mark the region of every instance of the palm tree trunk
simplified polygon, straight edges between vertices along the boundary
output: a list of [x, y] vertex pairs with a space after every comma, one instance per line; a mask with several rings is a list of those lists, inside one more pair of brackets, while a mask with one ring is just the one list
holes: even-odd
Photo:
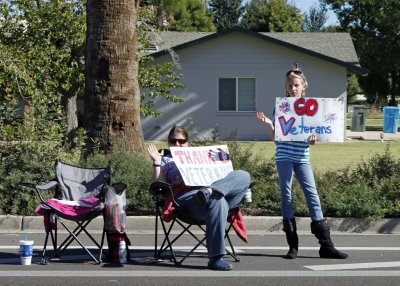
[[138, 0], [87, 0], [87, 24], [85, 72], [86, 81], [85, 88], [85, 125], [89, 137], [88, 151], [92, 151], [93, 146], [97, 145], [104, 151], [111, 151], [113, 147], [118, 147], [130, 152], [143, 150], [143, 135], [140, 118], [140, 94], [138, 80], [138, 55], [136, 43], [136, 27]]

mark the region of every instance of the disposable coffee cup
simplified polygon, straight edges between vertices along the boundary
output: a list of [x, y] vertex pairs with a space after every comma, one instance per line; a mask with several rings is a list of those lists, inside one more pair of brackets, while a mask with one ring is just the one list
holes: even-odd
[[32, 257], [33, 245], [34, 241], [30, 240], [20, 240], [19, 243], [20, 249], [19, 251], [22, 265], [31, 265]]

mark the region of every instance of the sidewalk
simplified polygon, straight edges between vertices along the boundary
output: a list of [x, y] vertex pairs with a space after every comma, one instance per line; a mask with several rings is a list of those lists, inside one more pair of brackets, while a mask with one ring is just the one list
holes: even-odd
[[[347, 233], [384, 234], [400, 234], [400, 218], [385, 219], [373, 222], [364, 219], [348, 218], [327, 218], [331, 226], [331, 231]], [[19, 232], [44, 233], [43, 220], [42, 216], [18, 216], [4, 215], [0, 217], [0, 233], [14, 233]], [[248, 230], [248, 234], [272, 233], [282, 233], [282, 218], [269, 216], [246, 216], [244, 217]], [[155, 228], [155, 216], [127, 216], [127, 233], [153, 233]], [[310, 218], [305, 217], [296, 218], [299, 232], [310, 233]], [[98, 218], [90, 224], [89, 230], [95, 232], [101, 232], [102, 228], [102, 218]], [[59, 228], [61, 232], [63, 228]]]
[[377, 131], [373, 131], [357, 132], [349, 130], [346, 130], [346, 136], [347, 140], [359, 140], [372, 141], [376, 141], [381, 142], [383, 139], [383, 141], [396, 140], [400, 140], [400, 133], [385, 133]]

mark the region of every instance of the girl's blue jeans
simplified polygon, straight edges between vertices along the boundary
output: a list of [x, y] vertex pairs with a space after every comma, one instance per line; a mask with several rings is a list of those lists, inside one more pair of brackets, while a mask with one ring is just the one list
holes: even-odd
[[323, 220], [323, 213], [321, 207], [319, 196], [317, 192], [314, 176], [310, 163], [296, 163], [288, 160], [286, 161], [277, 161], [276, 163], [279, 176], [279, 180], [281, 193], [281, 207], [283, 219], [290, 219], [295, 217], [292, 206], [293, 202], [293, 173], [295, 174], [300, 184], [306, 200], [309, 213], [312, 221]]

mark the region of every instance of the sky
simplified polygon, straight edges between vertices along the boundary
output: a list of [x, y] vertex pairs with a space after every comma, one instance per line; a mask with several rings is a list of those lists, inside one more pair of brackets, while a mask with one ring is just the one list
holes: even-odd
[[[310, 7], [314, 5], [319, 6], [319, 1], [317, 0], [291, 0], [295, 5], [297, 7], [303, 12], [301, 13], [308, 12]], [[338, 23], [336, 15], [332, 11], [328, 10], [327, 14], [328, 18], [326, 25], [337, 25]]]
[[[320, 6], [319, 5], [319, 1], [317, 0], [290, 0], [287, 2], [293, 2], [295, 6], [301, 10], [302, 12], [303, 13], [308, 12], [310, 7], [314, 5]], [[325, 25], [327, 26], [332, 25], [338, 25], [337, 17], [336, 16], [333, 12], [329, 10], [327, 13], [328, 19]], [[244, 0], [243, 3], [245, 3], [249, 1], [250, 0]]]

